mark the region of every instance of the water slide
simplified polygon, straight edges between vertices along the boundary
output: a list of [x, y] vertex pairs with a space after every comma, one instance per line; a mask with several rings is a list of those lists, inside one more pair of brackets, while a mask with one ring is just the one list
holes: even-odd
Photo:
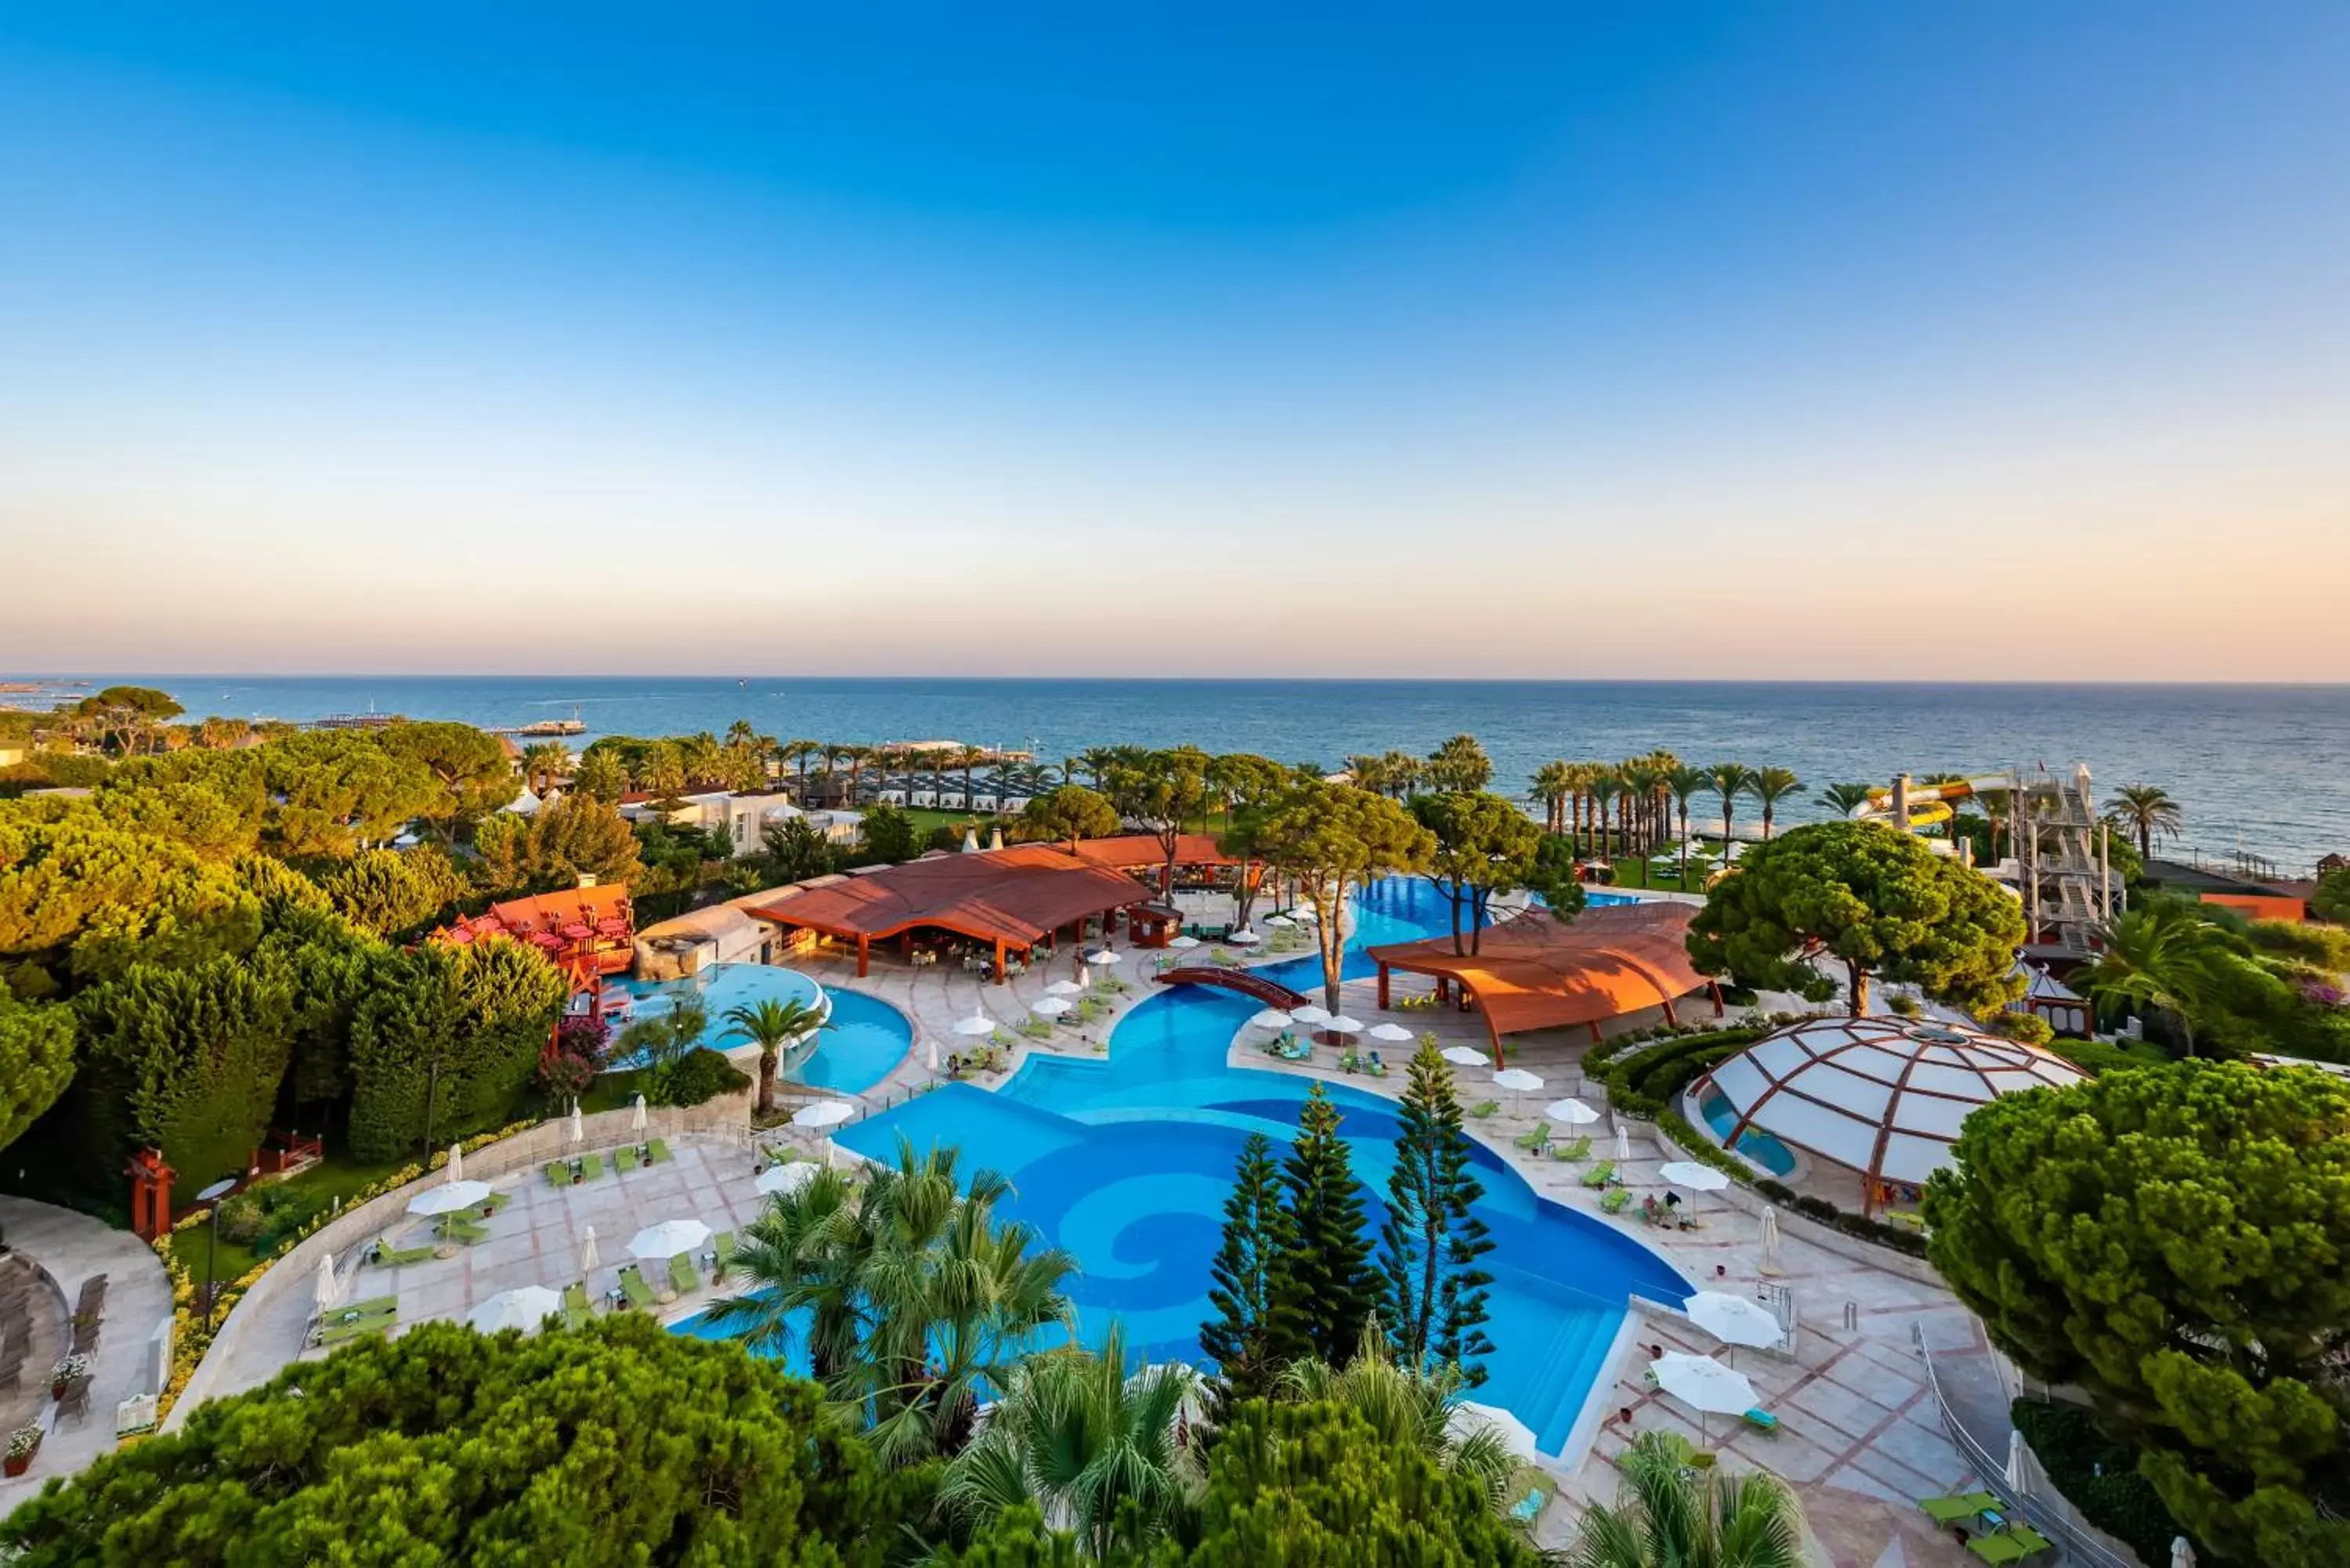
[[1884, 820], [1901, 826], [1897, 814], [1906, 811], [1906, 826], [1910, 832], [1947, 823], [1956, 813], [1957, 805], [1980, 793], [2012, 791], [2016, 782], [2011, 774], [2000, 774], [1935, 784], [1911, 784], [1905, 775], [1892, 785], [1871, 788], [1866, 799], [1849, 813], [1853, 820]]

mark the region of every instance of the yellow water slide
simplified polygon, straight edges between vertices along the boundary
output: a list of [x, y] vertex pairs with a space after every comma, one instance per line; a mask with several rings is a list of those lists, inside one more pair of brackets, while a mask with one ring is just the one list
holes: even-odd
[[1849, 813], [1853, 820], [1880, 820], [1898, 823], [1898, 814], [1906, 811], [1906, 826], [1911, 831], [1939, 826], [1955, 815], [1958, 804], [1971, 798], [1980, 792], [2007, 791], [2015, 787], [2012, 776], [2002, 774], [1933, 784], [1914, 784], [1904, 775], [1891, 785], [1871, 788], [1866, 800]]

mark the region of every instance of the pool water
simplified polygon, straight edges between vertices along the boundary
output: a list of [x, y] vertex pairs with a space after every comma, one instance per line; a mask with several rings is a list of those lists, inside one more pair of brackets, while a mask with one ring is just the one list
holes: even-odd
[[[787, 969], [754, 963], [723, 963], [706, 967], [687, 981], [621, 981], [615, 985], [630, 998], [631, 1019], [652, 1018], [671, 1009], [684, 987], [694, 989], [711, 1021], [703, 1044], [720, 1051], [749, 1044], [746, 1034], [724, 1022], [727, 1012], [770, 1000], [822, 1008], [829, 1001], [833, 1026], [819, 1032], [813, 1049], [803, 1060], [785, 1064], [784, 1079], [847, 1094], [861, 1093], [888, 1076], [912, 1048], [912, 1028], [903, 1014], [879, 999], [843, 989], [827, 991], [807, 976]], [[607, 1071], [619, 1071], [641, 1064], [639, 1053], [611, 1061]]]
[[[1294, 1137], [1307, 1083], [1292, 1075], [1225, 1064], [1230, 1040], [1259, 1002], [1216, 988], [1181, 986], [1151, 994], [1117, 1024], [1107, 1060], [1035, 1055], [997, 1093], [953, 1083], [845, 1129], [838, 1141], [863, 1155], [890, 1159], [901, 1137], [918, 1148], [959, 1144], [968, 1167], [993, 1167], [1015, 1185], [1003, 1210], [1074, 1255], [1083, 1271], [1069, 1284], [1079, 1341], [1097, 1345], [1114, 1316], [1143, 1359], [1205, 1362], [1197, 1335], [1210, 1311], [1205, 1293], [1234, 1165], [1248, 1134], [1261, 1130], [1281, 1144]], [[1560, 1451], [1605, 1364], [1633, 1291], [1677, 1304], [1691, 1287], [1658, 1256], [1607, 1223], [1542, 1199], [1502, 1159], [1478, 1146], [1473, 1159], [1486, 1191], [1476, 1210], [1491, 1228], [1488, 1381], [1477, 1397], [1506, 1407], [1532, 1428], [1544, 1451]], [[1367, 1228], [1377, 1235], [1399, 1127], [1393, 1102], [1342, 1084], [1326, 1086], [1341, 1111], [1357, 1175], [1367, 1188]], [[1422, 879], [1392, 879], [1363, 896], [1355, 943], [1410, 940], [1450, 929], [1450, 905]], [[1287, 984], [1319, 987], [1318, 958], [1269, 966]], [[679, 1333], [714, 1334], [698, 1317], [678, 1325]], [[1372, 966], [1350, 950], [1347, 973], [1367, 972]]]
[[[1792, 1173], [1797, 1165], [1793, 1150], [1770, 1134], [1751, 1127], [1739, 1140], [1735, 1151], [1781, 1178]], [[1700, 1105], [1700, 1113], [1718, 1140], [1725, 1143], [1737, 1120], [1736, 1113], [1724, 1096], [1710, 1093]]]

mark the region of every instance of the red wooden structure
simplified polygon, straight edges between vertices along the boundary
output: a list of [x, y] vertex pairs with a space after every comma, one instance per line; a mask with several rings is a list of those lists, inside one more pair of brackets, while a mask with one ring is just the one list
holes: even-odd
[[165, 1162], [160, 1149], [150, 1147], [134, 1155], [127, 1172], [132, 1179], [132, 1230], [143, 1240], [151, 1241], [171, 1231], [171, 1187], [178, 1173]]
[[1210, 966], [1197, 966], [1170, 969], [1155, 977], [1160, 984], [1206, 984], [1232, 990], [1284, 1010], [1305, 1005], [1307, 996], [1280, 984], [1245, 971]]

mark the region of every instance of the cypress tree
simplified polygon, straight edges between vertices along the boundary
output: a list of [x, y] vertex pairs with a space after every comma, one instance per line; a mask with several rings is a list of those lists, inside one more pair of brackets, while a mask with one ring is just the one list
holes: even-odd
[[1268, 1396], [1279, 1367], [1306, 1352], [1305, 1309], [1292, 1272], [1297, 1237], [1293, 1218], [1283, 1203], [1282, 1186], [1268, 1137], [1252, 1133], [1237, 1163], [1233, 1189], [1225, 1204], [1222, 1244], [1212, 1262], [1209, 1300], [1218, 1314], [1201, 1328], [1201, 1345], [1219, 1364], [1225, 1400], [1243, 1400]]
[[1460, 1367], [1471, 1386], [1482, 1382], [1486, 1373], [1479, 1358], [1493, 1348], [1483, 1330], [1491, 1274], [1474, 1265], [1492, 1246], [1487, 1227], [1471, 1208], [1483, 1189], [1475, 1176], [1451, 1073], [1431, 1042], [1423, 1042], [1409, 1065], [1408, 1085], [1401, 1103], [1396, 1162], [1388, 1190], [1388, 1219], [1382, 1231], [1385, 1324], [1400, 1364], [1424, 1371], [1445, 1364]]
[[1333, 1367], [1343, 1366], [1357, 1352], [1365, 1327], [1378, 1306], [1379, 1280], [1370, 1260], [1371, 1245], [1365, 1234], [1363, 1204], [1346, 1145], [1339, 1136], [1340, 1114], [1316, 1084], [1301, 1111], [1299, 1135], [1284, 1164], [1283, 1175], [1296, 1234], [1293, 1279], [1306, 1313], [1305, 1336], [1315, 1355]]

